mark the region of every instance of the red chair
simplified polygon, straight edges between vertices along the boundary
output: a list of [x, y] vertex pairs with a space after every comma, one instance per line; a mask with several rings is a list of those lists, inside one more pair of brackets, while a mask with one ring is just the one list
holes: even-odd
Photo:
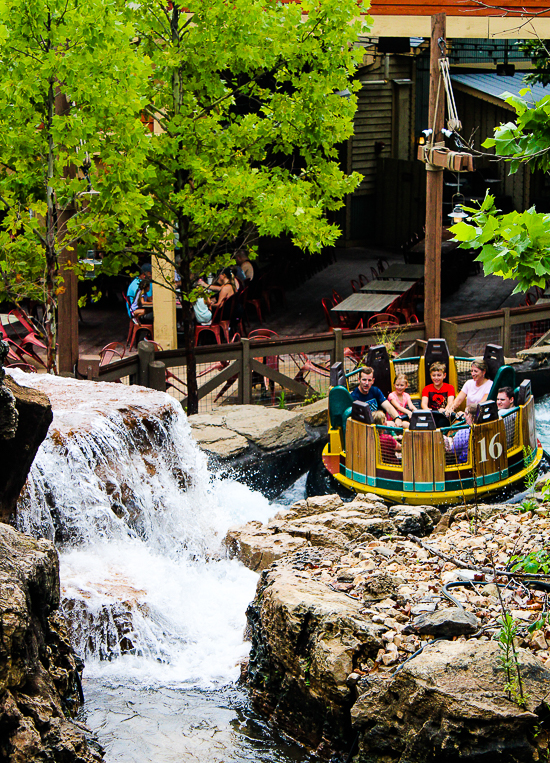
[[[268, 329], [256, 329], [249, 333], [248, 339], [260, 339], [264, 338], [269, 339], [274, 338], [278, 338], [279, 335], [275, 331]], [[258, 357], [254, 359], [261, 362], [263, 362], [267, 367], [279, 371], [279, 356], [276, 355], [268, 356]], [[266, 376], [262, 377], [258, 373], [258, 376], [263, 382], [264, 387], [266, 390], [271, 389], [271, 401], [273, 405], [275, 401], [275, 383]], [[253, 386], [254, 384], [254, 373], [253, 375]]]
[[22, 363], [26, 365], [25, 355], [37, 361], [42, 365], [44, 365], [43, 361], [36, 355], [32, 349], [28, 350], [9, 337], [8, 336], [1, 322], [0, 323], [0, 338], [9, 345], [7, 360], [11, 363]]
[[141, 323], [140, 318], [134, 315], [129, 301], [125, 293], [122, 294], [130, 316], [130, 321], [128, 335], [126, 342], [126, 347], [130, 353], [131, 352], [136, 342], [137, 336], [140, 331], [145, 331], [149, 334], [151, 339], [154, 339], [153, 324], [147, 324]]
[[[12, 316], [13, 320], [10, 323], [16, 336], [17, 343], [23, 351], [41, 365], [47, 367], [36, 351], [37, 348], [47, 351], [47, 346], [37, 335], [37, 329], [26, 314], [22, 308], [14, 308], [8, 315], [8, 321]], [[26, 331], [20, 332], [17, 327], [19, 323]]]
[[197, 324], [195, 327], [195, 346], [199, 345], [198, 344], [198, 340], [200, 336], [203, 331], [209, 331], [214, 334], [217, 344], [221, 344], [221, 327], [219, 323], [213, 323], [213, 318], [210, 324]]
[[121, 342], [112, 342], [101, 349], [99, 353], [100, 359], [100, 367], [109, 364], [113, 359], [123, 359], [125, 352], [125, 345]]
[[388, 261], [384, 258], [380, 258], [377, 262], [378, 274], [381, 274], [389, 265]]
[[361, 286], [358, 280], [353, 279], [350, 281], [351, 287], [353, 292], [356, 293], [361, 291]]
[[358, 277], [359, 283], [361, 287], [369, 283], [369, 281], [368, 277], [363, 274], [359, 274]]
[[379, 274], [377, 270], [375, 268], [371, 267], [371, 271], [372, 279], [374, 280], [378, 279]]
[[335, 306], [343, 301], [342, 298], [335, 289], [332, 290], [333, 306]]
[[399, 325], [399, 319], [395, 315], [388, 313], [379, 313], [370, 317], [367, 326], [368, 329], [376, 325], [378, 326], [389, 325]]

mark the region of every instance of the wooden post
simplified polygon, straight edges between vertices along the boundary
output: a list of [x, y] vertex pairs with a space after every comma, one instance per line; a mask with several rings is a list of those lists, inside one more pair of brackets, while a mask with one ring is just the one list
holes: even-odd
[[457, 325], [450, 321], [442, 319], [440, 320], [441, 327], [441, 337], [447, 341], [450, 355], [456, 356], [458, 351]]
[[242, 349], [242, 367], [240, 381], [241, 382], [240, 387], [242, 391], [242, 404], [250, 404], [252, 395], [252, 387], [250, 355], [249, 339], [244, 337], [241, 339]]
[[[58, 297], [57, 335], [58, 349], [58, 372], [73, 372], [78, 361], [79, 348], [78, 327], [78, 280], [72, 268], [66, 270], [66, 266], [78, 258], [76, 250], [71, 252], [64, 248], [58, 254], [59, 273], [63, 278], [63, 288]], [[62, 241], [65, 234], [67, 221], [74, 215], [75, 209], [71, 206], [58, 212], [58, 241]], [[55, 99], [55, 111], [57, 115], [70, 113], [70, 106], [64, 94], [57, 92]], [[73, 177], [76, 170], [72, 167], [66, 169], [66, 175]]]
[[510, 308], [503, 308], [504, 316], [501, 343], [503, 348], [503, 352], [505, 357], [511, 357], [511, 331], [510, 312]]
[[335, 346], [333, 363], [339, 362], [344, 363], [344, 357], [343, 334], [342, 329], [337, 328], [333, 330], [335, 342]]
[[[441, 295], [441, 251], [442, 229], [443, 175], [443, 168], [427, 162], [426, 217], [424, 300], [424, 317], [427, 339], [440, 337]], [[441, 58], [440, 41], [445, 41], [446, 27], [446, 17], [444, 12], [432, 16], [432, 28], [430, 54], [429, 123], [428, 127], [433, 130], [430, 141], [438, 142], [444, 122], [445, 91], [443, 82], [440, 77], [439, 60]]]
[[148, 366], [148, 386], [152, 389], [165, 392], [166, 390], [166, 367], [163, 361], [151, 361]]
[[149, 365], [154, 361], [155, 353], [154, 346], [145, 340], [139, 342], [138, 346], [139, 372], [139, 384], [142, 386], [149, 387]]

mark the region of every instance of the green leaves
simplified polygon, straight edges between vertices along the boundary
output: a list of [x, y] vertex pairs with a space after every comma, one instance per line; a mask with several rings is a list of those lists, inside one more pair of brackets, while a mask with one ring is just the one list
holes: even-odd
[[468, 222], [463, 221], [450, 228], [456, 240], [460, 241], [462, 248], [480, 249], [477, 260], [482, 262], [485, 274], [495, 274], [505, 278], [516, 279], [518, 283], [514, 292], [525, 292], [533, 285], [543, 286], [550, 270], [550, 215], [536, 212], [534, 207], [524, 212], [514, 212], [504, 215], [500, 215], [494, 205], [494, 197], [488, 194], [479, 210], [467, 208], [471, 215]]

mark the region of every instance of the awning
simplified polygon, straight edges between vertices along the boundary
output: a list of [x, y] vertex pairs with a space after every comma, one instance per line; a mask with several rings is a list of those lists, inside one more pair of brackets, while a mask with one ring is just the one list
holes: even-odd
[[[506, 92], [520, 97], [520, 91], [527, 86], [524, 80], [525, 73], [517, 73], [512, 76], [500, 76], [493, 72], [488, 73], [458, 73], [450, 75], [453, 85], [458, 90], [462, 90], [492, 103], [509, 108], [504, 102]], [[545, 95], [550, 95], [550, 86], [544, 86], [540, 84], [530, 84], [531, 93], [524, 96], [529, 103], [541, 100]]]

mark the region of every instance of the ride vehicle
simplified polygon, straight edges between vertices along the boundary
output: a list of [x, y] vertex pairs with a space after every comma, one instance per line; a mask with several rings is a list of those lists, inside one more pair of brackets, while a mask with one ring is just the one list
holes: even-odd
[[[476, 501], [515, 485], [519, 489], [523, 480], [537, 469], [543, 456], [543, 450], [536, 436], [534, 402], [530, 380], [524, 380], [517, 388], [514, 368], [505, 365], [502, 347], [488, 344], [483, 357], [489, 367], [488, 378], [494, 380], [487, 401], [478, 406], [469, 434], [461, 435], [466, 442], [461, 453], [451, 446], [459, 431], [467, 428], [465, 424], [438, 429], [430, 411], [418, 410], [412, 413], [409, 430], [373, 424], [369, 405], [352, 401], [348, 385], [359, 372], [360, 367], [346, 374], [341, 363], [332, 365], [329, 398], [329, 439], [322, 456], [325, 467], [342, 485], [357, 492], [370, 492], [391, 503], [441, 505]], [[390, 359], [383, 345], [370, 348], [365, 365], [374, 368], [375, 383], [387, 397], [397, 374], [405, 374], [409, 381], [409, 392], [416, 407], [420, 408], [421, 393], [429, 376], [428, 370], [433, 362], [443, 362], [447, 369], [447, 379], [458, 391], [469, 377], [472, 358], [450, 356], [445, 339], [430, 339], [423, 356]], [[496, 403], [497, 390], [506, 386], [515, 389], [514, 407], [499, 414]], [[386, 444], [398, 435], [402, 435], [401, 453]]]

